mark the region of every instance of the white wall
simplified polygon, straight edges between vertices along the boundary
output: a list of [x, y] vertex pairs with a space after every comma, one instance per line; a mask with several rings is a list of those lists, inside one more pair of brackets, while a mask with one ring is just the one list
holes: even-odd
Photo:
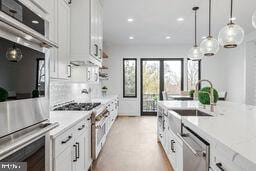
[[[109, 89], [108, 94], [118, 94], [120, 98], [120, 115], [140, 115], [140, 60], [138, 60], [138, 78], [137, 83], [138, 97], [131, 99], [123, 98], [123, 92], [122, 63], [122, 59], [127, 57], [146, 58], [155, 57], [184, 58], [186, 55], [190, 45], [186, 45], [154, 46], [131, 46], [111, 45], [107, 45], [104, 50], [109, 56], [107, 64], [109, 66], [109, 70], [110, 80], [104, 83]], [[244, 69], [245, 60], [243, 52], [244, 51], [243, 47], [238, 48], [231, 52], [231, 50], [221, 49], [220, 53], [213, 57], [209, 57], [205, 58], [202, 62], [202, 78], [211, 80], [213, 83], [215, 88], [220, 91], [228, 91], [228, 97], [230, 101], [240, 102], [243, 103], [245, 94], [244, 77], [245, 72]], [[184, 83], [184, 88], [186, 88], [186, 81]], [[184, 59], [184, 61], [184, 67], [186, 64]], [[183, 69], [186, 71], [186, 67]], [[186, 74], [184, 79], [186, 80]], [[241, 81], [243, 83], [241, 86]]]

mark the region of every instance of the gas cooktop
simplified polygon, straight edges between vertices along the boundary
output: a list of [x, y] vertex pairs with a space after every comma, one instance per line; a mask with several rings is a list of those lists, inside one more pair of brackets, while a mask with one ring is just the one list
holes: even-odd
[[59, 107], [55, 108], [54, 111], [89, 111], [98, 106], [102, 104], [100, 103], [72, 103]]

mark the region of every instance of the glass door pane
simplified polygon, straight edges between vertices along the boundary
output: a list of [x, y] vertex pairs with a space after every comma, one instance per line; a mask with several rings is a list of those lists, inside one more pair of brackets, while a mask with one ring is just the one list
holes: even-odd
[[181, 93], [182, 87], [182, 61], [180, 60], [165, 60], [164, 63], [164, 90], [167, 92], [168, 96], [173, 95], [177, 95]]
[[160, 61], [158, 60], [143, 60], [142, 63], [142, 108], [142, 114], [146, 114], [144, 115], [150, 114], [154, 114], [157, 110], [157, 101], [159, 100], [160, 90]]

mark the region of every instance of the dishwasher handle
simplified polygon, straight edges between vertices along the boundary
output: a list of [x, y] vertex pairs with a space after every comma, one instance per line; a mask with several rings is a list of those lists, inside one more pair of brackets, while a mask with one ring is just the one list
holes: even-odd
[[180, 133], [177, 133], [177, 135], [182, 141], [191, 151], [195, 156], [198, 156], [199, 155], [197, 151], [192, 147], [191, 146], [183, 137], [184, 136], [190, 136], [188, 134], [184, 135], [185, 134], [181, 135]]

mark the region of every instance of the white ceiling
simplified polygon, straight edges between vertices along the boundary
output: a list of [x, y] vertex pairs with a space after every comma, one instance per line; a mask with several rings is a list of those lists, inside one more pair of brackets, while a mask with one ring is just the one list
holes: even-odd
[[[208, 0], [104, 0], [104, 39], [105, 43], [118, 44], [144, 45], [151, 44], [156, 44], [160, 45], [165, 44], [184, 44], [193, 43], [194, 25], [194, 14], [191, 8], [196, 5], [200, 7], [198, 14], [198, 38], [201, 42], [201, 37], [208, 35]], [[246, 33], [252, 32], [254, 30], [251, 23], [251, 17], [255, 9], [256, 11], [256, 0], [234, 0], [234, 17], [236, 17], [236, 23], [243, 27]], [[212, 25], [213, 35], [216, 37], [219, 31], [228, 21], [230, 8], [230, 0], [212, 0], [213, 4], [213, 18]], [[179, 17], [184, 17], [185, 21], [183, 23], [179, 23], [175, 20]], [[136, 20], [132, 23], [128, 23], [127, 18], [133, 18]], [[164, 39], [169, 34], [172, 38], [168, 40]], [[129, 40], [129, 36], [134, 36], [135, 40]]]

